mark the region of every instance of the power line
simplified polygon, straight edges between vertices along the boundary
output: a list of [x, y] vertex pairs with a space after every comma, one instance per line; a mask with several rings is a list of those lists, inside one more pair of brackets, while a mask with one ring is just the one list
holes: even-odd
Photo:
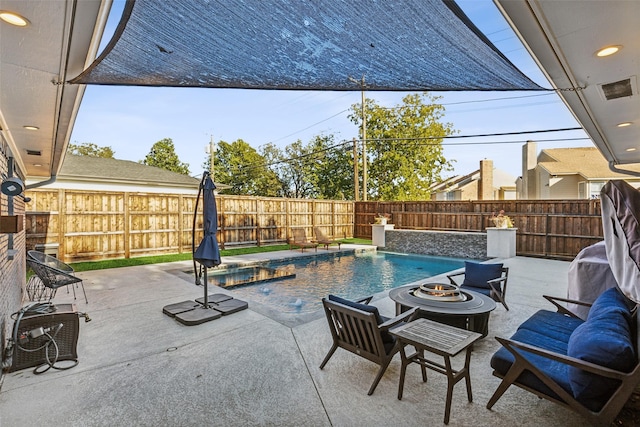
[[[574, 127], [570, 128], [563, 128], [542, 130], [511, 132], [485, 134], [465, 135], [457, 135], [409, 138], [367, 138], [368, 141], [402, 142], [407, 141], [420, 141], [473, 138], [531, 134], [572, 131], [583, 129], [579, 127]], [[350, 150], [353, 140], [344, 140], [336, 144], [312, 152], [264, 164], [245, 165], [242, 169], [250, 169], [260, 167], [266, 167], [275, 166], [279, 164], [288, 163], [317, 155], [340, 147], [345, 148]], [[421, 143], [407, 144], [408, 146], [429, 145], [457, 146], [478, 145], [519, 144], [526, 143], [528, 140], [513, 140], [509, 141], [494, 141], [453, 143], [439, 142], [432, 143], [426, 142]], [[590, 141], [590, 138], [578, 137], [575, 138], [536, 139], [537, 142], [579, 141], [581, 140]]]

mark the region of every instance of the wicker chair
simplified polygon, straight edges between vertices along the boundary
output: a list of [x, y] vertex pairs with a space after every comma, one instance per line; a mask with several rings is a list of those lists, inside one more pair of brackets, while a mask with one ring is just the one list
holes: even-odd
[[71, 285], [75, 300], [76, 298], [75, 287], [79, 283], [81, 284], [86, 304], [88, 301], [82, 279], [74, 275], [74, 271], [72, 267], [62, 262], [56, 258], [39, 251], [32, 250], [28, 251], [27, 262], [34, 272], [40, 279], [45, 287], [51, 290], [48, 294], [49, 301], [54, 297], [58, 288], [65, 286]]
[[371, 296], [354, 302], [330, 295], [322, 301], [333, 340], [333, 344], [320, 366], [321, 370], [339, 347], [380, 365], [378, 372], [369, 390], [368, 395], [373, 393], [393, 357], [401, 349], [398, 341], [388, 332], [391, 328], [405, 323], [414, 319], [417, 308], [412, 309], [392, 319], [387, 319], [379, 315], [377, 308], [366, 304], [371, 300]]

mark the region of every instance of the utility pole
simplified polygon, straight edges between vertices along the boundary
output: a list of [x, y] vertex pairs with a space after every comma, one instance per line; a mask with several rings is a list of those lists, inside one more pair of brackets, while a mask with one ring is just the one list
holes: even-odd
[[214, 164], [215, 146], [212, 135], [210, 135], [210, 140], [209, 144], [205, 148], [205, 152], [209, 154], [210, 156], [210, 169], [209, 171], [212, 179], [215, 183], [214, 174]]
[[357, 143], [355, 138], [353, 138], [353, 145], [354, 167], [354, 199], [356, 202], [359, 201], [359, 181], [358, 160]]
[[362, 125], [362, 145], [363, 149], [362, 153], [363, 169], [363, 201], [367, 201], [368, 198], [367, 193], [367, 136], [367, 129], [365, 100], [365, 76], [363, 75], [360, 81], [357, 80], [349, 76], [349, 80], [354, 83], [361, 85], [361, 103]]

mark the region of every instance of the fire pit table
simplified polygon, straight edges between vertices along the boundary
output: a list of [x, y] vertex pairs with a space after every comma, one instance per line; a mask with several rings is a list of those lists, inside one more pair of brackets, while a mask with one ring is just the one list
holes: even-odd
[[460, 328], [480, 333], [484, 338], [488, 333], [489, 314], [497, 307], [495, 301], [489, 297], [479, 293], [462, 289], [450, 284], [436, 283], [424, 283], [405, 286], [393, 289], [389, 293], [389, 297], [396, 303], [396, 316], [414, 307], [419, 307], [420, 317], [436, 321]]

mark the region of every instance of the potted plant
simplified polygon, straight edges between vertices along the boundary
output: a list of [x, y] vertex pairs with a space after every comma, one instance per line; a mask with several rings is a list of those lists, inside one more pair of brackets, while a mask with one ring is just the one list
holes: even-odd
[[391, 215], [387, 213], [378, 213], [375, 219], [375, 224], [379, 224], [384, 225], [388, 223], [386, 222], [390, 219]]
[[498, 214], [499, 215], [495, 215], [495, 212], [493, 213], [491, 218], [490, 218], [496, 228], [513, 228], [514, 226], [512, 221], [510, 217], [506, 215], [505, 216], [504, 210], [500, 210]]

